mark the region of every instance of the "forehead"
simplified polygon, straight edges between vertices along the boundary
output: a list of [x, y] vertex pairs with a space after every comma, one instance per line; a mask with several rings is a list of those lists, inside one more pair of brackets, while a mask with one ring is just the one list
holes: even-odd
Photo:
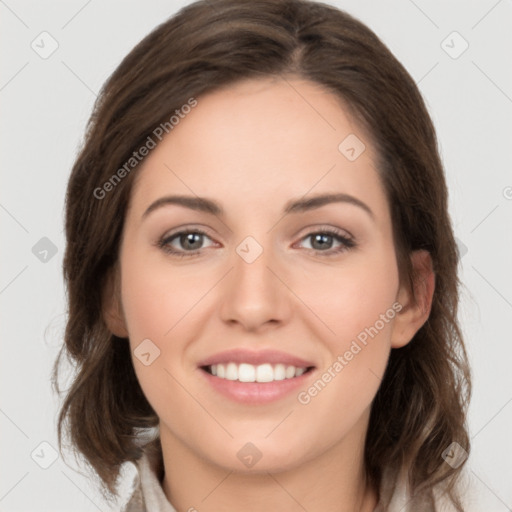
[[321, 85], [300, 79], [275, 77], [270, 79], [246, 80], [197, 98], [197, 104], [147, 156], [139, 169], [132, 193], [133, 207], [139, 210], [167, 192], [214, 197], [237, 208], [247, 207], [249, 202], [256, 207], [270, 208], [274, 204], [279, 208], [291, 197], [299, 197], [308, 193], [341, 192], [353, 195], [373, 204], [375, 209], [386, 208], [384, 193], [375, 166], [374, 150], [367, 134], [360, 128], [339, 98], [325, 90]]

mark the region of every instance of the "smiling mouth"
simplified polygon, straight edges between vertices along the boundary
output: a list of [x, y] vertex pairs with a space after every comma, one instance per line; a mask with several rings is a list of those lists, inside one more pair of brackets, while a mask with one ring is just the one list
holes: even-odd
[[221, 379], [246, 383], [256, 382], [263, 383], [293, 379], [311, 371], [315, 368], [314, 366], [302, 367], [298, 367], [291, 365], [266, 363], [258, 365], [243, 363], [228, 362], [224, 364], [218, 364], [202, 366], [200, 368], [211, 375]]

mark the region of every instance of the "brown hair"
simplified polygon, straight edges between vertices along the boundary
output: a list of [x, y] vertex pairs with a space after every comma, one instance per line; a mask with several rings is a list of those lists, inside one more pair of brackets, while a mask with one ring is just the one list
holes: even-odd
[[[454, 440], [469, 452], [466, 413], [471, 390], [469, 365], [457, 319], [459, 281], [457, 275], [458, 257], [447, 206], [447, 190], [433, 125], [416, 84], [398, 61], [370, 29], [346, 13], [325, 4], [302, 0], [222, 0], [194, 2], [147, 35], [124, 59], [102, 88], [88, 125], [85, 141], [72, 170], [66, 195], [66, 248], [64, 266], [69, 312], [64, 344], [54, 365], [53, 382], [58, 392], [59, 367], [63, 353], [76, 365], [76, 374], [57, 418], [60, 449], [64, 428], [74, 448], [82, 454], [100, 477], [103, 491], [115, 493], [120, 467], [126, 461], [137, 461], [144, 447], [138, 442], [138, 430], [158, 425], [158, 417], [142, 393], [132, 365], [129, 344], [113, 336], [102, 317], [102, 296], [108, 275], [117, 268], [120, 237], [136, 170], [130, 172], [101, 200], [93, 192], [112, 177], [155, 128], [190, 99], [243, 79], [294, 75], [319, 84], [345, 102], [370, 135], [379, 156], [378, 169], [391, 208], [394, 237], [401, 279], [414, 280], [409, 256], [412, 250], [425, 249], [432, 255], [436, 284], [430, 317], [407, 346], [392, 350], [382, 383], [373, 402], [365, 449], [365, 465], [369, 480], [377, 489], [386, 470], [395, 483], [404, 469], [413, 493], [420, 497], [441, 482], [458, 511], [462, 509], [456, 485], [462, 466], [456, 469], [443, 461], [442, 453]], [[381, 492], [382, 505], [386, 507], [390, 497]]]

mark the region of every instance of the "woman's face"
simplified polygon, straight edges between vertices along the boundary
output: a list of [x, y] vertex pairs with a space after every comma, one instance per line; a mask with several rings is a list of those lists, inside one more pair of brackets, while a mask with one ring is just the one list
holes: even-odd
[[[407, 343], [400, 321], [400, 291], [390, 212], [375, 166], [375, 153], [369, 140], [334, 96], [309, 81], [269, 79], [246, 81], [196, 99], [198, 103], [146, 157], [138, 172], [125, 222], [120, 254], [122, 310], [136, 373], [146, 397], [159, 416], [162, 439], [185, 447], [203, 459], [225, 468], [243, 470], [256, 463], [256, 471], [293, 468], [351, 440], [364, 441], [371, 403], [381, 382], [391, 348]], [[336, 201], [314, 199], [328, 195], [340, 195]], [[187, 199], [188, 203], [172, 200], [176, 195]]]

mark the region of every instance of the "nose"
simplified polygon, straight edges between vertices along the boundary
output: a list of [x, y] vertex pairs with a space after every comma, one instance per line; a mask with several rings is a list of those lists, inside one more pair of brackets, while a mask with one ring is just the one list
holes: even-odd
[[254, 241], [246, 245], [241, 244], [233, 257], [233, 269], [224, 281], [223, 300], [220, 313], [223, 321], [230, 324], [238, 324], [248, 331], [257, 331], [286, 323], [290, 319], [291, 306], [290, 302], [292, 294], [285, 284], [287, 280], [284, 271], [270, 249], [264, 247], [262, 252], [253, 260], [249, 256], [252, 251], [260, 251]]

